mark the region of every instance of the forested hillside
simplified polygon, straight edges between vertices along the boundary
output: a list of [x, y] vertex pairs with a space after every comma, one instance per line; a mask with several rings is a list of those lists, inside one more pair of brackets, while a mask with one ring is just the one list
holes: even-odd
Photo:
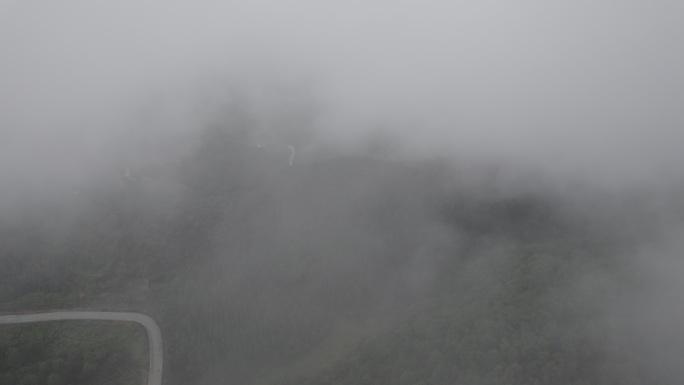
[[[623, 340], [631, 330], [612, 309], [641, 283], [628, 258], [634, 226], [616, 226], [598, 210], [586, 214], [552, 188], [507, 188], [498, 180], [499, 170], [459, 168], [439, 161], [386, 159], [341, 152], [303, 155], [290, 166], [287, 142], [258, 146], [245, 133], [228, 125], [204, 130], [195, 151], [173, 161], [131, 165], [101, 177], [85, 189], [27, 207], [17, 218], [0, 222], [0, 309], [5, 312], [77, 308], [122, 309], [148, 313], [160, 323], [165, 342], [165, 384], [211, 384], [215, 383], [276, 384], [675, 384], [676, 363], [663, 361], [658, 353], [641, 350], [637, 341]], [[116, 365], [107, 361], [85, 362], [74, 378], [85, 380], [93, 365]], [[30, 367], [30, 356], [21, 356], [17, 368]], [[673, 340], [675, 351], [684, 347], [681, 340]]]

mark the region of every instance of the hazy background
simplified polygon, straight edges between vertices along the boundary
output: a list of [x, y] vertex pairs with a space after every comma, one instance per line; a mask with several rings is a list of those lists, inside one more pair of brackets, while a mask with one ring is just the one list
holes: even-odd
[[[243, 162], [245, 166], [228, 167], [226, 174], [266, 195], [254, 200], [237, 192], [236, 207], [223, 207], [211, 232], [234, 234], [224, 239], [214, 233], [208, 253], [215, 256], [250, 237], [250, 260], [217, 262], [221, 272], [234, 272], [234, 280], [215, 290], [215, 299], [236, 288], [257, 296], [262, 281], [248, 282], [239, 273], [260, 271], [276, 257], [266, 253], [284, 246], [313, 255], [328, 249], [341, 251], [314, 281], [342, 285], [333, 278], [361, 270], [382, 276], [383, 263], [359, 266], [343, 258], [346, 246], [369, 258], [409, 249], [411, 254], [369, 300], [379, 303], [421, 292], [438, 273], [440, 250], [461, 251], [461, 234], [445, 229], [430, 216], [423, 203], [460, 198], [485, 201], [518, 196], [550, 205], [562, 223], [592, 223], [586, 232], [624, 241], [624, 261], [635, 266], [644, 285], [606, 307], [608, 314], [625, 320], [615, 328], [616, 340], [650, 349], [651, 357], [674, 357], [679, 345], [668, 345], [684, 321], [681, 260], [683, 156], [684, 49], [682, 45], [684, 4], [676, 1], [381, 1], [252, 0], [248, 1], [40, 1], [0, 0], [0, 213], [5, 224], [29, 216], [45, 203], [72, 204], [85, 213], [100, 206], [79, 197], [109, 188], [128, 174], [154, 179], [129, 204], [180, 219], [183, 197], [202, 198], [211, 175], [191, 181], [195, 169], [182, 163], [196, 154], [213, 154], [228, 146], [236, 155], [222, 163], [202, 158], [195, 162], [210, 169]], [[334, 153], [415, 162], [374, 168], [352, 163], [350, 172], [314, 163]], [[586, 293], [612, 280], [584, 265], [581, 276], [568, 290]], [[297, 149], [296, 165], [310, 165], [299, 174], [283, 171], [289, 144]], [[228, 126], [251, 150], [237, 149], [219, 132]], [[46, 221], [58, 228], [78, 216], [68, 210]], [[263, 307], [279, 305], [278, 285], [264, 283], [270, 296]], [[404, 232], [403, 244], [379, 230], [390, 224]], [[258, 145], [274, 148], [266, 161], [252, 156]], [[448, 164], [431, 169], [420, 161]], [[404, 210], [399, 220], [386, 214]], [[270, 283], [270, 271], [257, 278]], [[278, 269], [299, 269], [284, 263]]]
[[[97, 4], [84, 1], [3, 1], [0, 9], [2, 163], [3, 173], [13, 179], [41, 173], [53, 174], [64, 165], [82, 168], [93, 163], [80, 161], [111, 147], [111, 141], [135, 124], [146, 102], [166, 103], [190, 100], [220, 78], [249, 87], [269, 87], [278, 82], [311, 88], [320, 106], [318, 127], [325, 140], [356, 143], [379, 129], [397, 136], [406, 151], [518, 163], [608, 184], [660, 181], [679, 177], [682, 85], [681, 16], [684, 6], [676, 2], [649, 3], [634, 1], [570, 2], [436, 1], [352, 1], [325, 3], [310, 1], [122, 1]], [[167, 106], [174, 117], [164, 120], [164, 129], [188, 129], [205, 117], [186, 105], [185, 110]], [[76, 174], [88, 174], [90, 170], [72, 170]]]

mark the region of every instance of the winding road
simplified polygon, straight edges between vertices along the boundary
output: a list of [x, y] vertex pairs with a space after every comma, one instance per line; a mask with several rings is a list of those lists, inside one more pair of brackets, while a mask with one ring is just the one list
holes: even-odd
[[161, 385], [163, 361], [163, 349], [161, 332], [157, 323], [150, 317], [139, 313], [117, 312], [79, 311], [63, 311], [58, 312], [12, 315], [0, 315], [0, 324], [34, 323], [36, 322], [70, 320], [89, 320], [122, 321], [135, 322], [141, 324], [146, 330], [148, 335], [150, 356], [150, 361], [147, 385]]

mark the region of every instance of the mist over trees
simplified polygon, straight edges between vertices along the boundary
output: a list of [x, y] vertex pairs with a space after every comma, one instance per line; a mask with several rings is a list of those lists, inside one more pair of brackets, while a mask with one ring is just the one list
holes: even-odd
[[259, 109], [240, 104], [225, 106], [225, 112], [201, 130], [164, 138], [162, 132], [128, 152], [125, 167], [112, 167], [84, 188], [23, 209], [20, 216], [2, 222], [2, 310], [9, 311], [88, 307], [142, 311], [154, 315], [163, 329], [167, 360], [164, 381], [168, 383], [213, 383], [227, 380], [258, 384], [322, 383], [327, 384], [371, 384], [528, 383], [551, 384], [675, 383], [680, 371], [672, 355], [684, 347], [677, 334], [668, 336], [668, 347], [649, 344], [638, 312], [625, 310], [632, 295], [655, 285], [639, 264], [645, 261], [634, 250], [658, 239], [663, 224], [660, 210], [647, 199], [582, 190], [572, 194], [537, 175], [499, 166], [454, 164], [447, 160], [397, 157], [390, 152], [380, 156], [328, 147], [322, 152], [298, 142], [301, 153], [290, 167], [287, 138], [302, 136], [285, 131], [268, 140], [254, 136]]
[[[678, 361], [684, 351], [682, 261], [684, 220], [682, 134], [682, 3], [650, 4], [634, 1], [579, 2], [425, 1], [419, 4], [374, 0], [328, 4], [311, 0], [273, 1], [197, 1], [124, 0], [102, 4], [76, 0], [57, 3], [8, 0], [0, 8], [0, 313], [80, 308], [142, 312], [156, 318], [164, 335], [166, 384], [244, 383], [257, 385], [324, 384], [678, 384], [683, 373]], [[108, 378], [118, 367], [144, 368], [131, 331], [101, 332], [110, 342], [101, 346], [74, 330], [43, 326], [0, 330], [0, 383], [88, 382]]]

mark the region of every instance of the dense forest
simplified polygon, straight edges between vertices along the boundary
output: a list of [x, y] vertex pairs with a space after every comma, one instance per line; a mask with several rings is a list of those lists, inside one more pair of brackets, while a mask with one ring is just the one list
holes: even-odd
[[[290, 167], [287, 136], [259, 146], [234, 122], [203, 129], [195, 149], [180, 157], [145, 163], [144, 159], [112, 170], [80, 191], [67, 191], [50, 201], [30, 202], [11, 219], [0, 219], [0, 312], [80, 308], [137, 311], [151, 315], [161, 325], [165, 349], [164, 384], [240, 383], [265, 385], [324, 384], [677, 384], [681, 370], [672, 353], [684, 352], [684, 341], [673, 337], [665, 350], [649, 346], [617, 309], [636, 291], [649, 287], [630, 259], [636, 233], [649, 234], [632, 213], [616, 215], [613, 197], [596, 197], [585, 207], [532, 179], [528, 185], [509, 187], [499, 179], [506, 169], [458, 167], [443, 161], [378, 157], [342, 151], [299, 155]], [[14, 326], [0, 329], [0, 383], [92, 383], [94, 373], [121, 372], [121, 379], [110, 383], [130, 384], [140, 377], [140, 331], [115, 331], [115, 326], [71, 325], [59, 334], [49, 326]]]

